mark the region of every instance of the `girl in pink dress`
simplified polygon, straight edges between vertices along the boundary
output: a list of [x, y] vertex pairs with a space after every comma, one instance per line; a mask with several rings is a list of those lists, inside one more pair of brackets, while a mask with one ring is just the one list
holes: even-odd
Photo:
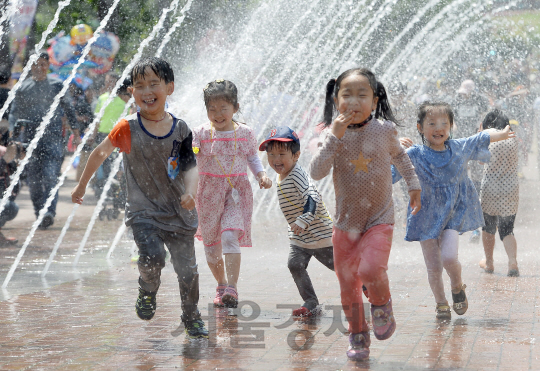
[[232, 82], [224, 80], [217, 80], [208, 84], [204, 89], [204, 100], [210, 122], [193, 129], [193, 149], [197, 156], [199, 179], [196, 203], [199, 220], [198, 230], [195, 236], [204, 243], [207, 262], [218, 284], [213, 305], [236, 307], [238, 300], [237, 284], [241, 263], [240, 247], [251, 246], [251, 221], [253, 205], [253, 195], [247, 173], [248, 166], [256, 178], [261, 188], [271, 188], [272, 181], [267, 177], [257, 153], [258, 145], [253, 131], [247, 126], [233, 120], [233, 116], [239, 109], [236, 86]]

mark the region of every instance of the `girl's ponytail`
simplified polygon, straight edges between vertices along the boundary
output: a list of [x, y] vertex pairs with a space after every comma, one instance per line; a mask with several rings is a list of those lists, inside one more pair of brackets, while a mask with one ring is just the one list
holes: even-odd
[[379, 118], [381, 117], [386, 120], [392, 121], [397, 125], [398, 123], [392, 111], [389, 100], [387, 95], [386, 90], [381, 82], [377, 81], [376, 83], [376, 87], [374, 90], [375, 96], [378, 97], [378, 101], [376, 109], [375, 118]]
[[332, 120], [334, 108], [334, 101], [333, 96], [336, 83], [336, 79], [332, 79], [327, 83], [326, 90], [324, 112], [323, 123], [323, 127], [328, 127], [332, 124]]

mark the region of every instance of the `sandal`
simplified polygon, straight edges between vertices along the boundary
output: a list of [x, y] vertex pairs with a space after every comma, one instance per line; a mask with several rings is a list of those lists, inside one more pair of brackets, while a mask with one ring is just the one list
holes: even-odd
[[233, 286], [229, 285], [225, 290], [223, 295], [222, 297], [222, 301], [224, 305], [230, 308], [236, 308], [238, 303], [238, 295], [237, 291]]
[[453, 308], [455, 312], [459, 315], [462, 315], [467, 311], [468, 307], [468, 301], [465, 292], [466, 285], [462, 283], [461, 289], [459, 293], [455, 294], [452, 291], [453, 304]]
[[447, 301], [444, 303], [437, 303], [436, 308], [436, 318], [439, 319], [451, 319], [451, 309]]
[[213, 301], [214, 306], [219, 307], [223, 307], [224, 305], [223, 300], [222, 302], [222, 297], [227, 287], [227, 285], [223, 284], [216, 286], [216, 295]]

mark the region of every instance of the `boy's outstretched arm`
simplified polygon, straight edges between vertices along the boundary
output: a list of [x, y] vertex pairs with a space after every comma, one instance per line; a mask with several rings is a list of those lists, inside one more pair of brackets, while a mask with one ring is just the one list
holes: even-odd
[[181, 197], [181, 206], [186, 209], [190, 211], [195, 207], [195, 198], [197, 193], [198, 185], [198, 167], [196, 166], [185, 172], [184, 178], [185, 188], [185, 193]]
[[112, 152], [115, 148], [107, 136], [94, 150], [93, 150], [88, 160], [79, 182], [72, 192], [72, 202], [75, 203], [82, 204], [87, 185], [93, 175], [105, 160]]

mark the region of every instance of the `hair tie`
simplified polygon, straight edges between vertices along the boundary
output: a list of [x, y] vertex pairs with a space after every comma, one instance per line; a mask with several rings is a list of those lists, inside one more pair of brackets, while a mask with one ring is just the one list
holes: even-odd
[[212, 82], [208, 83], [205, 87], [204, 89], [203, 87], [203, 92], [204, 92], [209, 88], [212, 83], [218, 84], [219, 83], [223, 83], [226, 81], [223, 79], [217, 79]]

